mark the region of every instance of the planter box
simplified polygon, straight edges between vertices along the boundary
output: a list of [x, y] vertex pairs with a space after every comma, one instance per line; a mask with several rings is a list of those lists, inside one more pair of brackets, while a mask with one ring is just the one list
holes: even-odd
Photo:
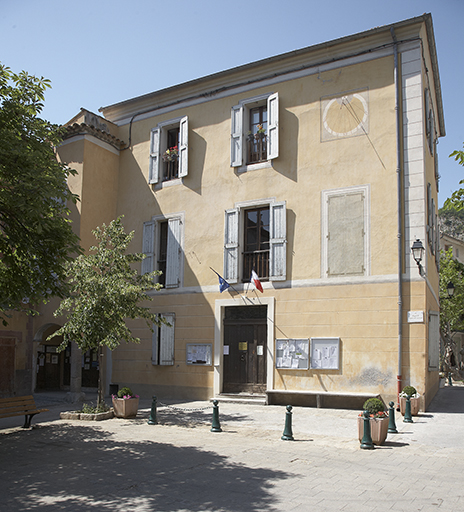
[[77, 420], [83, 420], [100, 421], [109, 419], [113, 418], [113, 411], [111, 410], [109, 411], [95, 414], [75, 412], [76, 411], [66, 412], [60, 412], [60, 419]]
[[[385, 442], [387, 435], [388, 431], [389, 417], [383, 418], [370, 418], [370, 426], [372, 442], [376, 445], [381, 445]], [[362, 417], [358, 417], [358, 438], [361, 443], [364, 433], [364, 421]]]
[[137, 414], [139, 403], [139, 398], [132, 398], [128, 399], [118, 398], [113, 398], [112, 401], [113, 405], [114, 415], [119, 418], [135, 418]]
[[[410, 399], [411, 405], [411, 415], [413, 416], [417, 416], [419, 412], [420, 398], [420, 397], [416, 398], [412, 398]], [[400, 411], [403, 416], [404, 416], [405, 412], [406, 402], [406, 398], [400, 397]]]

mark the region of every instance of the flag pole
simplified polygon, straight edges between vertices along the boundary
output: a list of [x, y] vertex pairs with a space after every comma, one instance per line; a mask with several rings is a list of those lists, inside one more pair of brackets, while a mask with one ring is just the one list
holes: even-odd
[[223, 278], [222, 277], [222, 276], [210, 266], [209, 268], [220, 278], [224, 280], [232, 290], [234, 290], [244, 301], [246, 305], [246, 300], [247, 300], [252, 304], [254, 305], [253, 301], [247, 297], [245, 297], [234, 287]]

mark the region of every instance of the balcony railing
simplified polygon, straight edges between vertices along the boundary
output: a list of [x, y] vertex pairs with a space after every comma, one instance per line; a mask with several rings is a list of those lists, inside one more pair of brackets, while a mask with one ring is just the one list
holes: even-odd
[[262, 162], [267, 160], [267, 138], [266, 134], [262, 133], [263, 134], [257, 133], [253, 135], [251, 133], [248, 137], [247, 141], [248, 157], [247, 162], [250, 163]]
[[260, 279], [269, 279], [269, 250], [260, 250], [262, 251], [244, 252], [243, 279], [244, 282], [248, 281], [251, 275], [251, 271], [254, 269]]
[[164, 172], [163, 181], [168, 181], [174, 179], [178, 177], [178, 171], [179, 163], [178, 159], [174, 159], [176, 160], [168, 161], [164, 162]]

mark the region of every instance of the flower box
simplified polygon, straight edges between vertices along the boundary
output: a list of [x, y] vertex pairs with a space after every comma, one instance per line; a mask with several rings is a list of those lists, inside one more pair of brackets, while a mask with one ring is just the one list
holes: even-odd
[[[413, 416], [417, 416], [419, 412], [420, 401], [420, 397], [416, 397], [414, 398], [410, 398], [411, 408], [411, 415]], [[400, 411], [403, 416], [405, 415], [406, 401], [406, 397], [401, 397], [401, 395], [399, 399], [400, 401]]]
[[139, 397], [129, 398], [121, 398], [113, 397], [112, 400], [113, 405], [114, 415], [119, 418], [135, 418], [138, 411], [139, 401]]
[[[385, 441], [387, 436], [389, 420], [388, 416], [380, 418], [370, 418], [370, 426], [372, 442], [376, 445], [381, 446]], [[364, 420], [362, 416], [358, 416], [358, 433], [359, 441], [361, 442], [364, 435]]]

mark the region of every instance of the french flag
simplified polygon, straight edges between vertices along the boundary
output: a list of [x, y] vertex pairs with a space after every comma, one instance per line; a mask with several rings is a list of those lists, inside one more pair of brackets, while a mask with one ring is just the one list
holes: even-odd
[[262, 293], [263, 293], [263, 288], [258, 276], [254, 270], [253, 271], [252, 269], [250, 282]]

